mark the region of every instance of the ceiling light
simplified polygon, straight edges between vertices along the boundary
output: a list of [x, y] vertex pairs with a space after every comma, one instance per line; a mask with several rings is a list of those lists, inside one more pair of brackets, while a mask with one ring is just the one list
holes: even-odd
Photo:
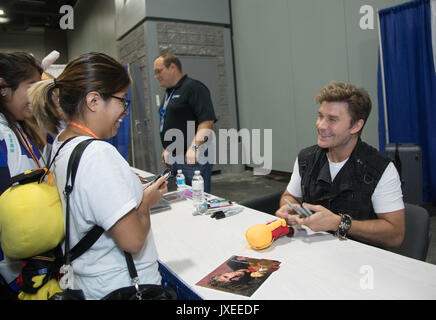
[[0, 9], [0, 15], [4, 15], [5, 11], [4, 13], [4, 10]]
[[0, 25], [2, 23], [6, 23], [10, 22], [10, 18], [4, 17], [0, 17]]

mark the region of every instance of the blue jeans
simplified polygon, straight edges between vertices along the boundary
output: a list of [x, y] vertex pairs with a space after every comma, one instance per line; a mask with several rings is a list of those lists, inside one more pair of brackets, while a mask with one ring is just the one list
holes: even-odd
[[176, 164], [171, 165], [172, 174], [175, 176], [177, 175], [177, 170], [181, 170], [185, 177], [185, 183], [190, 186], [192, 185], [192, 179], [196, 170], [199, 170], [202, 177], [204, 181], [204, 191], [210, 194], [211, 186], [211, 179], [212, 169], [213, 165], [208, 163], [206, 164], [198, 164], [194, 165], [180, 164], [174, 163]]

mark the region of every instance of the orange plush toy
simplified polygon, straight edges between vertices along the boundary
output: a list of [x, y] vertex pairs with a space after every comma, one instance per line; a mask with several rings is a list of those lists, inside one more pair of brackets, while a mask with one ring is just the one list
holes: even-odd
[[285, 219], [281, 219], [273, 221], [266, 224], [259, 224], [249, 228], [245, 233], [248, 244], [254, 249], [258, 250], [267, 248], [277, 239], [281, 236], [286, 235], [291, 237], [295, 234], [294, 228], [287, 225]]

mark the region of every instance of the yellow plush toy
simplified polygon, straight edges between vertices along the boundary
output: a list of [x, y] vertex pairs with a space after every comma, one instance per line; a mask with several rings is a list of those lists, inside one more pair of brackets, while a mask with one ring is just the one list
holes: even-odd
[[64, 228], [62, 212], [62, 206], [56, 186], [51, 186], [46, 183], [33, 182], [23, 185], [13, 186], [6, 190], [0, 197], [0, 228], [2, 249], [8, 257], [16, 259], [22, 259], [31, 257], [54, 248], [60, 243], [64, 236]]
[[[39, 288], [37, 292], [33, 294], [22, 291], [19, 293], [18, 298], [21, 300], [47, 300], [56, 293], [64, 291], [60, 288], [59, 283], [56, 279], [51, 279], [40, 288]], [[36, 276], [32, 278], [35, 286], [41, 285], [43, 280], [46, 275], [42, 275], [40, 276]]]
[[[62, 206], [58, 191], [52, 180], [48, 183], [44, 181], [40, 183], [45, 175], [46, 169], [37, 169], [12, 178], [21, 184], [10, 186], [0, 197], [0, 231], [2, 248], [5, 255], [14, 259], [22, 259], [24, 267], [20, 279], [23, 285], [23, 290], [27, 287], [30, 291], [20, 293], [20, 299], [45, 299], [55, 293], [61, 291], [55, 279], [48, 280], [43, 278], [51, 274], [42, 274], [41, 270], [49, 269], [57, 273], [55, 269], [50, 269], [54, 260], [62, 254], [58, 246], [64, 237], [64, 228]], [[26, 270], [26, 264], [30, 265]]]
[[252, 248], [257, 250], [264, 249], [268, 247], [278, 238], [283, 235], [293, 236], [294, 232], [293, 228], [287, 225], [286, 221], [284, 219], [280, 219], [264, 224], [258, 224], [251, 227], [246, 231], [246, 238], [248, 243]]

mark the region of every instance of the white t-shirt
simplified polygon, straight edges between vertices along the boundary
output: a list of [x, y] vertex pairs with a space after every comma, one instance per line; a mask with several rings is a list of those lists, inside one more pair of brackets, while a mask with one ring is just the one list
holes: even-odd
[[[6, 155], [7, 163], [11, 177], [15, 176], [24, 172], [28, 170], [32, 170], [38, 167], [34, 161], [31, 156], [19, 142], [19, 141], [15, 134], [9, 126], [4, 116], [0, 112], [0, 143], [5, 144], [7, 154]], [[45, 162], [42, 160], [38, 150], [32, 145], [32, 149], [37, 157], [39, 157], [38, 160], [41, 166], [46, 166]]]
[[[141, 182], [131, 169], [125, 160], [111, 144], [101, 141], [93, 141], [85, 150], [82, 155], [76, 176], [74, 188], [70, 196], [70, 243], [71, 249], [93, 226], [98, 225], [106, 230], [94, 245], [72, 263], [74, 271], [74, 287], [82, 289], [87, 299], [99, 299], [118, 288], [132, 285], [123, 251], [116, 244], [108, 230], [121, 218], [133, 209], [138, 207], [142, 200], [143, 191]], [[158, 271], [157, 253], [151, 228], [141, 251], [133, 257], [141, 284], [160, 284], [161, 277]], [[80, 136], [67, 143], [58, 154], [53, 167], [58, 190], [62, 195], [65, 185], [67, 166], [71, 152], [78, 143], [90, 137]], [[54, 155], [62, 143], [56, 138], [53, 144], [52, 157]], [[61, 196], [63, 204], [65, 210], [65, 199]]]
[[[371, 197], [372, 203], [375, 213], [384, 213], [396, 211], [404, 209], [404, 204], [399, 175], [393, 163], [390, 162], [379, 181]], [[297, 156], [294, 166], [290, 181], [287, 187], [288, 192], [295, 197], [300, 198], [302, 197], [301, 182], [301, 178], [299, 173], [298, 158]], [[328, 159], [331, 177], [332, 177], [332, 182], [340, 170], [349, 159], [336, 163], [332, 162]]]

